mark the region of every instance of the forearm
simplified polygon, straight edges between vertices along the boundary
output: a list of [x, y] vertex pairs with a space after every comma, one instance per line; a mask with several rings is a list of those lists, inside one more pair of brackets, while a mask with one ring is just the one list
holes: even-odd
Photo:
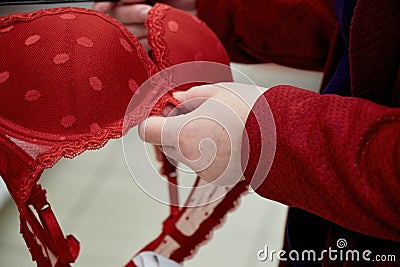
[[[389, 108], [377, 105], [371, 102], [354, 98], [345, 98], [333, 95], [321, 95], [289, 86], [277, 86], [263, 94], [269, 104], [275, 121], [277, 140], [276, 151], [270, 171], [256, 191], [262, 196], [288, 205], [302, 208], [347, 228], [366, 234], [383, 238], [400, 240], [400, 214], [399, 210], [400, 197], [398, 193], [400, 189], [400, 108]], [[261, 132], [256, 128], [257, 118], [261, 128], [266, 120], [260, 100], [255, 106], [245, 125], [250, 137], [250, 160], [245, 172], [246, 180], [251, 180], [259, 158], [259, 152], [253, 142]]]

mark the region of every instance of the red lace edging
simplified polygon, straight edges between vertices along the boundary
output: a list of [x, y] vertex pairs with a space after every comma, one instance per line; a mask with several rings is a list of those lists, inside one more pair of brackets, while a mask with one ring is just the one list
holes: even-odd
[[[233, 211], [240, 205], [240, 197], [248, 193], [248, 186], [245, 180], [239, 182], [229, 191], [224, 199], [215, 208], [212, 215], [202, 222], [197, 231], [192, 236], [185, 236], [185, 238], [190, 239], [190, 244], [197, 244], [193, 246], [181, 246], [186, 244], [180, 244], [180, 247], [171, 254], [170, 258], [175, 261], [180, 263], [191, 258], [195, 255], [202, 245], [206, 244], [213, 236], [213, 232], [221, 227], [225, 221], [228, 213]], [[145, 251], [153, 251], [157, 248], [168, 233], [163, 231], [156, 239], [144, 247], [139, 253]], [[180, 213], [174, 221], [175, 223], [184, 213], [186, 209], [180, 209]], [[132, 260], [124, 266], [135, 266]], [[164, 223], [168, 221], [171, 218], [168, 218]], [[170, 238], [174, 238], [172, 233]]]
[[145, 22], [148, 29], [148, 40], [149, 44], [152, 48], [153, 58], [157, 65], [161, 69], [165, 69], [171, 66], [171, 63], [167, 60], [166, 56], [167, 52], [167, 46], [162, 36], [165, 32], [163, 25], [162, 20], [165, 16], [165, 12], [171, 9], [169, 6], [161, 4], [156, 4], [150, 11], [147, 18]]
[[[87, 150], [94, 150], [102, 147], [111, 139], [115, 139], [121, 137], [123, 133], [122, 128], [124, 122], [124, 118], [102, 129], [100, 133], [92, 134], [58, 135], [38, 132], [26, 128], [0, 117], [0, 128], [8, 135], [23, 141], [45, 146], [51, 147], [51, 149], [42, 154], [38, 155], [33, 166], [34, 171], [25, 177], [21, 177], [24, 185], [15, 195], [22, 202], [26, 202], [30, 194], [31, 188], [38, 180], [43, 169], [52, 167], [57, 161], [63, 157], [72, 158], [82, 153]], [[30, 21], [46, 15], [56, 15], [69, 12], [89, 14], [99, 17], [116, 26], [137, 50], [139, 59], [146, 70], [149, 78], [159, 71], [147, 54], [137, 39], [125, 26], [115, 19], [99, 12], [89, 9], [73, 7], [61, 7], [59, 8], [45, 9], [27, 13], [17, 13], [4, 17], [0, 17], [0, 22], [1, 26], [6, 26], [19, 21]], [[139, 121], [133, 117], [129, 125], [137, 124]]]

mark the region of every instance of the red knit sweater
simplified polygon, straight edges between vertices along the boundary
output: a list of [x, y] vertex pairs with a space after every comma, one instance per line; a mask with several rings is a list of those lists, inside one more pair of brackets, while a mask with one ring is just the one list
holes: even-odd
[[[399, 266], [400, 259], [400, 107], [400, 82], [399, 68], [400, 56], [400, 25], [399, 21], [400, 1], [370, 1], [358, 0], [351, 23], [349, 51], [352, 97], [342, 97], [334, 95], [322, 95], [290, 86], [275, 86], [262, 95], [269, 103], [276, 126], [277, 142], [276, 151], [270, 172], [254, 175], [258, 163], [264, 166], [271, 157], [260, 158], [260, 140], [268, 140], [267, 136], [261, 136], [260, 128], [269, 128], [271, 121], [262, 100], [258, 100], [246, 122], [246, 129], [250, 142], [248, 147], [244, 146], [242, 156], [251, 155], [244, 173], [248, 182], [265, 179], [255, 192], [266, 198], [308, 211], [331, 222], [324, 247], [336, 248], [337, 238], [346, 237], [351, 249], [363, 248], [371, 250], [375, 254], [396, 255], [397, 262], [387, 263], [383, 266]], [[252, 9], [253, 17], [248, 22], [236, 18], [249, 11], [249, 6], [241, 0], [234, 1], [229, 5], [217, 0], [218, 5], [227, 10], [228, 18], [216, 20], [202, 11], [209, 1], [199, 0], [199, 15], [211, 24], [227, 46], [231, 57], [240, 61], [274, 62], [302, 68], [321, 69], [321, 60], [326, 60], [328, 51], [323, 49], [331, 45], [328, 61], [333, 64], [325, 64], [325, 71], [328, 76], [337, 58], [333, 39], [335, 34], [330, 6], [327, 1], [263, 1], [264, 9]], [[263, 20], [265, 28], [279, 32], [269, 39], [271, 35], [255, 36], [256, 29], [240, 27], [247, 23], [258, 26]], [[357, 262], [336, 263], [325, 259], [322, 266], [360, 266]], [[288, 57], [278, 56], [282, 47], [289, 50]], [[300, 11], [303, 15], [300, 21], [294, 14]], [[319, 32], [316, 36], [304, 35], [312, 32]], [[262, 16], [264, 11], [270, 15]], [[304, 16], [309, 11], [312, 15]]]
[[[270, 105], [275, 121], [277, 133], [277, 149], [271, 170], [263, 183], [256, 191], [261, 195], [292, 206], [300, 207], [349, 229], [365, 234], [386, 239], [400, 241], [400, 155], [400, 108], [387, 107], [359, 98], [322, 95], [289, 86], [278, 86], [267, 91], [264, 95]], [[359, 1], [354, 14], [350, 40], [350, 52], [353, 95], [375, 96], [379, 94], [390, 96], [398, 95], [399, 39], [384, 38], [391, 35], [395, 29], [398, 37], [400, 32], [394, 15], [400, 9], [398, 1], [395, 5], [375, 5]], [[252, 114], [245, 125], [251, 141], [250, 148], [252, 156], [245, 174], [246, 178], [250, 180], [258, 160], [259, 134], [256, 117]], [[369, 8], [375, 8], [379, 16], [393, 16], [392, 25], [388, 17], [385, 25], [380, 21], [375, 22], [364, 16]], [[367, 34], [355, 29], [358, 24], [361, 29], [383, 38], [376, 42], [382, 45], [377, 53], [371, 49], [378, 45], [371, 41]], [[253, 109], [254, 113], [266, 116], [261, 101]], [[396, 99], [381, 98], [377, 101], [385, 103], [396, 103]], [[386, 63], [377, 54], [386, 54]], [[370, 62], [362, 66], [360, 61]], [[262, 128], [263, 120], [259, 120]], [[397, 67], [393, 73], [393, 66]]]
[[[258, 194], [285, 204], [302, 208], [347, 228], [364, 234], [386, 239], [400, 241], [400, 156], [400, 108], [391, 108], [378, 105], [366, 100], [349, 97], [342, 97], [334, 95], [322, 95], [290, 86], [276, 86], [263, 94], [269, 103], [275, 120], [277, 136], [277, 147], [271, 170], [257, 190]], [[266, 163], [259, 161], [261, 137], [259, 127], [264, 127], [268, 122], [268, 115], [260, 100], [255, 106], [246, 123], [246, 128], [250, 141], [250, 159], [244, 176], [250, 181], [257, 165]]]

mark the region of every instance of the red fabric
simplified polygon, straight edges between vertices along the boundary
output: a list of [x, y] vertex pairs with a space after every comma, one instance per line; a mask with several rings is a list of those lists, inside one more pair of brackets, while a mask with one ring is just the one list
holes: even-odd
[[[381, 106], [365, 100], [354, 98], [345, 98], [333, 95], [322, 96], [316, 93], [288, 86], [278, 86], [271, 89], [264, 94], [270, 105], [275, 120], [277, 135], [277, 147], [272, 167], [264, 182], [256, 191], [261, 195], [288, 205], [302, 208], [347, 228], [367, 235], [400, 241], [400, 217], [399, 206], [395, 204], [400, 202], [399, 196], [400, 184], [400, 108], [390, 108]], [[257, 165], [260, 152], [259, 142], [261, 138], [258, 127], [263, 127], [268, 118], [264, 114], [264, 106], [256, 104], [252, 111], [260, 116], [259, 125], [254, 114], [249, 116], [246, 127], [251, 143], [249, 163], [245, 173], [246, 178], [251, 179]]]
[[[275, 86], [261, 96], [267, 100], [271, 108], [276, 127], [277, 140], [276, 153], [269, 173], [257, 173], [256, 179], [265, 179], [256, 191], [262, 196], [282, 203], [308, 211], [334, 223], [330, 227], [325, 246], [335, 248], [337, 239], [350, 235], [348, 247], [369, 249], [376, 253], [396, 255], [398, 260], [400, 248], [400, 199], [398, 193], [400, 189], [400, 122], [399, 79], [400, 41], [398, 37], [400, 6], [398, 1], [379, 2], [359, 0], [355, 9], [350, 34], [350, 64], [352, 93], [359, 98], [319, 94], [289, 86]], [[260, 128], [270, 127], [271, 119], [260, 99], [254, 107], [246, 123], [246, 131], [250, 141], [249, 146], [243, 146], [243, 156], [252, 155], [245, 170], [245, 177], [251, 184], [257, 165], [264, 165], [268, 157], [260, 161], [260, 140], [268, 140], [267, 136], [261, 136]], [[337, 263], [341, 266], [357, 266], [356, 262]], [[331, 266], [332, 262], [323, 261], [322, 266]], [[393, 261], [384, 266], [398, 266]], [[361, 98], [377, 101], [376, 103]]]
[[249, 63], [266, 62], [271, 62], [297, 68], [320, 70], [324, 67], [329, 49], [335, 36], [335, 30], [337, 26], [337, 21], [331, 0], [318, 1], [298, 0], [294, 1], [290, 0], [249, 1], [243, 0], [197, 0], [198, 17], [203, 20], [215, 31], [227, 50], [232, 61]]
[[[182, 262], [186, 259], [192, 257], [199, 248], [199, 247], [210, 239], [212, 235], [212, 231], [222, 223], [225, 219], [226, 214], [237, 206], [237, 202], [241, 195], [247, 191], [247, 183], [243, 180], [235, 185], [223, 198], [203, 206], [204, 210], [208, 210], [207, 206], [211, 206], [217, 203], [212, 212], [212, 214], [206, 214], [207, 218], [199, 218], [199, 221], [195, 222], [200, 224], [194, 233], [186, 236], [178, 226], [179, 221], [189, 220], [185, 217], [188, 211], [192, 210], [196, 210], [197, 207], [190, 207], [186, 206], [180, 209], [180, 213], [175, 216], [168, 217], [163, 223], [163, 229], [161, 234], [155, 239], [144, 247], [140, 252], [149, 251], [154, 251], [161, 254], [167, 253], [166, 249], [163, 245], [170, 238], [179, 244], [179, 247], [175, 248], [167, 257], [177, 262]], [[124, 266], [127, 267], [136, 266], [131, 260]], [[189, 200], [197, 193], [194, 189], [188, 199]], [[200, 179], [198, 178], [194, 186], [196, 188]]]
[[[32, 231], [40, 241], [44, 249], [49, 249], [53, 254], [58, 255], [58, 259], [57, 263], [61, 266], [68, 266], [68, 263], [74, 262], [78, 255], [80, 247], [78, 241], [73, 236], [69, 236], [65, 239], [61, 229], [50, 206], [46, 198], [46, 191], [42, 189], [40, 185], [35, 185], [32, 189], [28, 204], [31, 204], [37, 212], [42, 225], [43, 225], [43, 230], [39, 230], [33, 213], [29, 213], [27, 221], [32, 229], [32, 227], [37, 229]], [[23, 224], [21, 225], [27, 228], [23, 231], [27, 235], [31, 230]], [[36, 245], [30, 244], [34, 247]]]
[[[122, 125], [128, 104], [140, 85], [160, 70], [178, 63], [199, 60], [207, 60], [229, 65], [229, 60], [225, 51], [218, 39], [203, 22], [186, 13], [158, 3], [152, 8], [146, 21], [149, 31], [148, 37], [153, 57], [148, 56], [136, 38], [119, 22], [105, 15], [92, 10], [66, 7], [11, 15], [0, 18], [0, 41], [2, 45], [0, 52], [0, 173], [20, 211], [21, 231], [33, 257], [39, 266], [66, 266], [75, 261], [79, 251], [79, 244], [73, 236], [64, 237], [43, 191], [37, 184], [44, 169], [52, 167], [61, 157], [73, 157], [89, 149], [99, 149], [110, 139], [120, 137], [123, 133]], [[156, 103], [153, 99], [154, 91], [144, 94], [138, 106], [143, 112], [127, 113], [128, 127], [136, 125], [148, 116], [160, 114], [166, 104], [178, 105], [169, 92]], [[205, 233], [193, 242], [185, 241], [186, 256], [192, 253], [194, 248], [206, 239], [206, 235], [220, 222], [209, 223]], [[219, 216], [223, 217], [229, 209], [219, 210]], [[237, 196], [228, 200], [227, 206], [232, 205]], [[32, 211], [31, 206], [35, 208], [40, 221]], [[170, 175], [171, 169], [165, 169], [165, 174]], [[238, 187], [242, 192], [246, 187]]]
[[148, 39], [152, 49], [152, 58], [157, 66], [161, 69], [164, 69], [171, 66], [190, 61], [207, 61], [216, 62], [224, 64], [229, 64], [229, 59], [227, 54], [219, 39], [205, 24], [205, 23], [196, 17], [190, 16], [185, 12], [165, 5], [157, 5], [157, 8], [151, 9], [147, 18], [146, 23], [149, 29]]
[[377, 0], [365, 1], [362, 0], [357, 3], [351, 27], [351, 35], [349, 47], [351, 78], [351, 86], [353, 96], [371, 100], [377, 103], [388, 106], [396, 106], [400, 105], [400, 99], [398, 96], [400, 92], [400, 84], [396, 84], [396, 76], [398, 77], [400, 57], [400, 5], [399, 1], [395, 0], [386, 1], [382, 2]]

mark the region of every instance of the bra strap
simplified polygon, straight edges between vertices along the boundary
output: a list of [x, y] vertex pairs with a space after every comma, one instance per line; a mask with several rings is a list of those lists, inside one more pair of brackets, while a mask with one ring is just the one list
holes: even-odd
[[[56, 267], [65, 267], [70, 266], [69, 263], [74, 263], [79, 253], [80, 247], [79, 243], [74, 236], [70, 235], [65, 238], [63, 234], [60, 226], [46, 198], [46, 191], [39, 185], [35, 185], [32, 189], [30, 197], [27, 204], [27, 220], [32, 231], [28, 231], [41, 242], [42, 248], [48, 248], [50, 252], [54, 254], [57, 259]], [[40, 220], [40, 222], [33, 213], [29, 205], [32, 205], [35, 209]], [[33, 244], [29, 247], [35, 247], [39, 244], [35, 241], [36, 245]], [[34, 254], [40, 254], [36, 248], [35, 250], [30, 252], [37, 252]], [[26, 225], [26, 222], [21, 221], [21, 225]], [[30, 234], [24, 234], [29, 238]], [[38, 266], [41, 266], [38, 261]], [[45, 266], [52, 266], [50, 265], [42, 265]]]

